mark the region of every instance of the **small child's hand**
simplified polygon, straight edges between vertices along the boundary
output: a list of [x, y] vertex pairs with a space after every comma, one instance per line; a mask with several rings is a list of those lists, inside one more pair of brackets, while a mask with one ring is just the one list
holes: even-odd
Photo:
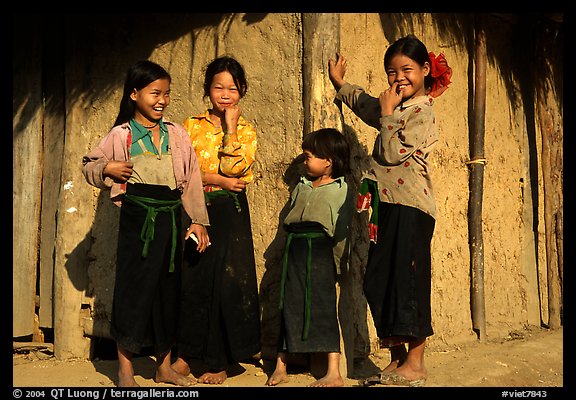
[[397, 106], [401, 104], [402, 100], [402, 92], [398, 93], [397, 89], [398, 83], [394, 82], [391, 87], [380, 94], [379, 99], [380, 104], [381, 108], [381, 116], [392, 115], [394, 110]]
[[345, 84], [344, 77], [346, 72], [347, 66], [347, 61], [340, 53], [336, 53], [336, 62], [332, 59], [329, 60], [329, 76], [332, 83], [334, 87], [337, 91]]
[[133, 172], [133, 163], [130, 161], [118, 161], [112, 160], [107, 163], [102, 172], [104, 177], [110, 177], [114, 182], [119, 183], [126, 183], [131, 176]]

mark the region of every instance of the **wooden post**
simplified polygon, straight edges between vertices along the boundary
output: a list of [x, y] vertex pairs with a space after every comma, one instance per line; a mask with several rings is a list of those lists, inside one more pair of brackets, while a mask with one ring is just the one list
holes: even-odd
[[475, 73], [472, 131], [470, 146], [470, 155], [471, 159], [469, 163], [470, 175], [469, 185], [470, 189], [469, 208], [468, 214], [469, 218], [469, 237], [472, 281], [471, 294], [472, 316], [473, 328], [479, 336], [480, 341], [484, 341], [486, 337], [486, 327], [484, 289], [484, 253], [482, 231], [482, 206], [484, 167], [485, 163], [484, 154], [485, 109], [486, 101], [486, 37], [481, 14], [475, 14], [475, 55], [474, 59]]
[[[86, 181], [82, 173], [80, 154], [85, 154], [92, 130], [86, 128], [89, 115], [87, 111], [89, 102], [83, 94], [90, 93], [90, 81], [86, 79], [88, 67], [81, 63], [72, 62], [75, 58], [66, 57], [64, 87], [75, 87], [78, 93], [77, 97], [67, 96], [64, 103], [66, 116], [62, 156], [62, 162], [57, 203], [54, 262], [54, 310], [53, 314], [54, 336], [54, 354], [57, 359], [79, 358], [89, 359], [91, 340], [84, 335], [82, 323], [82, 310], [88, 279], [88, 251], [90, 247], [90, 228], [94, 212], [91, 191], [79, 190], [80, 185], [86, 185]], [[72, 40], [61, 40], [66, 44], [65, 55], [73, 54], [80, 59], [92, 53], [92, 39], [88, 33], [80, 38], [74, 38], [63, 32], [63, 36]], [[74, 86], [73, 82], [83, 82], [86, 86]]]
[[542, 139], [542, 177], [544, 185], [544, 208], [545, 242], [547, 280], [548, 292], [548, 328], [557, 330], [562, 324], [561, 315], [562, 295], [563, 259], [562, 255], [563, 245], [563, 221], [562, 208], [563, 204], [562, 181], [562, 152], [563, 136], [561, 124], [555, 123], [553, 112], [546, 106], [547, 102], [544, 94], [541, 92], [536, 95], [536, 105]]
[[57, 215], [58, 199], [60, 192], [60, 176], [62, 171], [65, 124], [65, 83], [64, 70], [65, 50], [62, 45], [64, 36], [61, 32], [62, 27], [58, 23], [50, 27], [55, 39], [45, 41], [42, 62], [42, 67], [44, 74], [43, 84], [45, 88], [43, 142], [43, 163], [41, 221], [39, 261], [39, 288], [40, 292], [39, 313], [39, 321], [40, 327], [53, 328], [53, 280], [56, 227], [55, 220]]
[[35, 329], [36, 269], [37, 271], [41, 188], [42, 178], [42, 99], [41, 64], [42, 44], [39, 38], [39, 21], [34, 17], [29, 28], [14, 36], [13, 83], [13, 144], [12, 148], [13, 168], [13, 242], [12, 317], [12, 337], [18, 337], [32, 335]]
[[[334, 128], [342, 131], [343, 127], [342, 114], [334, 102], [335, 92], [329, 79], [328, 66], [329, 59], [334, 57], [340, 46], [340, 18], [338, 13], [303, 13], [302, 17], [303, 37], [303, 63], [302, 67], [303, 85], [304, 134], [322, 128]], [[337, 285], [337, 292], [338, 314], [340, 325], [341, 341], [340, 372], [343, 377], [347, 377], [353, 368], [353, 317], [349, 315], [352, 308], [344, 302], [340, 291], [349, 286], [346, 277], [342, 276]], [[327, 360], [312, 360], [311, 370], [323, 371]], [[346, 355], [349, 350], [350, 356]]]
[[338, 109], [333, 102], [335, 92], [329, 79], [328, 66], [329, 59], [335, 57], [335, 52], [340, 50], [340, 26], [339, 13], [304, 13], [302, 17], [303, 35], [303, 64], [302, 68], [303, 82], [304, 128], [305, 133], [322, 128], [332, 127], [341, 131], [343, 126], [342, 116]]

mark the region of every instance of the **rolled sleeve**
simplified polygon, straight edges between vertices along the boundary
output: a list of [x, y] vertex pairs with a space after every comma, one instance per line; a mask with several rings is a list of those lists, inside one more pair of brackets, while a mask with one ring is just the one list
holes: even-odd
[[377, 129], [380, 129], [380, 120], [381, 110], [379, 100], [372, 96], [368, 95], [362, 87], [348, 83], [345, 83], [340, 89], [336, 95], [336, 99], [340, 100], [345, 104], [365, 123]]
[[226, 176], [231, 177], [236, 177], [247, 178], [244, 180], [251, 181], [250, 169], [255, 160], [255, 154], [257, 145], [256, 134], [256, 130], [249, 124], [239, 126], [236, 136], [239, 139], [234, 141], [230, 140], [229, 135], [225, 135], [223, 139], [222, 148], [220, 151], [220, 172]]

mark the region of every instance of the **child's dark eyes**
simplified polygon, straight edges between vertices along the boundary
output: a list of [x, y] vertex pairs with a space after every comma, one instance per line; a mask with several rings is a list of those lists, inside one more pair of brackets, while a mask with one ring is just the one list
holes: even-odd
[[[226, 89], [222, 86], [216, 85], [218, 86], [214, 86], [214, 89], [218, 90], [222, 90]], [[231, 87], [229, 88], [228, 89], [228, 90], [233, 91], [235, 91], [239, 90], [235, 87]]]
[[[152, 97], [153, 96], [156, 96], [157, 97], [162, 95], [162, 92], [158, 91], [153, 91], [155, 92], [151, 92]], [[170, 91], [168, 91], [164, 93], [164, 96], [170, 96]]]

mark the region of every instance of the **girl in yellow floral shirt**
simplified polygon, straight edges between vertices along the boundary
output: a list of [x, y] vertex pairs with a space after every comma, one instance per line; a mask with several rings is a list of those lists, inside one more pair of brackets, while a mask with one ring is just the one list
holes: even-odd
[[182, 299], [180, 315], [180, 329], [177, 360], [172, 367], [186, 376], [190, 373], [189, 360], [201, 359], [207, 369], [197, 380], [202, 383], [221, 384], [227, 377], [227, 366], [260, 353], [260, 321], [258, 293], [250, 216], [246, 194], [246, 187], [253, 179], [252, 169], [256, 148], [256, 132], [252, 125], [243, 118], [238, 104], [248, 88], [243, 67], [232, 57], [220, 57], [211, 62], [206, 69], [204, 85], [204, 97], [209, 97], [213, 107], [200, 115], [187, 118], [183, 124], [189, 135], [200, 166], [210, 223], [207, 228], [212, 243], [203, 254], [195, 250], [195, 243], [188, 242], [185, 249], [182, 282]]

